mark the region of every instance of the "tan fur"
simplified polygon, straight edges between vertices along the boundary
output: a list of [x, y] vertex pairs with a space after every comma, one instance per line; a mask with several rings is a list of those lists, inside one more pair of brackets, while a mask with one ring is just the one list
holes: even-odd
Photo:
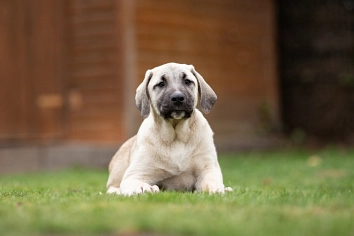
[[[197, 104], [199, 91], [204, 104], [201, 104], [203, 111], [209, 112], [216, 99], [216, 95], [203, 79], [195, 70], [193, 66], [173, 63], [169, 63], [147, 71], [144, 80], [137, 90], [136, 99], [137, 106], [145, 118], [142, 123], [137, 135], [125, 142], [114, 156], [109, 166], [109, 178], [107, 183], [108, 193], [131, 195], [147, 192], [157, 192], [162, 188], [167, 190], [188, 191], [197, 190], [198, 192], [205, 191], [212, 193], [223, 193], [232, 189], [224, 187], [221, 171], [217, 159], [216, 151], [213, 140], [213, 133], [207, 121], [199, 110], [195, 108]], [[165, 96], [177, 91], [185, 93], [194, 98], [193, 111], [189, 118], [163, 118], [157, 102]], [[168, 86], [165, 91], [155, 88], [163, 76]], [[186, 90], [181, 73], [194, 83]]]

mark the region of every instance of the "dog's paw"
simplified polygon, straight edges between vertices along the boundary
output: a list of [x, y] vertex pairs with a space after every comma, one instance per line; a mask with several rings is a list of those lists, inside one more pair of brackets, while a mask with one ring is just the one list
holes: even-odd
[[204, 182], [201, 187], [200, 191], [203, 192], [208, 192], [210, 194], [224, 193], [224, 186], [222, 184], [218, 184], [213, 182]]
[[222, 194], [230, 192], [231, 192], [234, 190], [230, 187], [221, 187], [219, 188], [218, 188], [214, 190], [209, 190], [209, 193], [212, 194]]
[[120, 188], [114, 187], [112, 186], [108, 188], [107, 193], [108, 194], [116, 194], [120, 195], [121, 193]]
[[156, 185], [154, 185], [152, 186], [146, 183], [141, 183], [136, 185], [132, 185], [130, 186], [125, 188], [121, 188], [121, 193], [126, 196], [136, 195], [146, 193], [157, 193], [160, 191], [158, 186]]
[[230, 187], [225, 187], [224, 191], [225, 189], [225, 192], [232, 192], [234, 190]]
[[209, 191], [209, 194], [224, 194], [225, 192], [225, 188], [223, 187], [219, 187], [221, 188], [209, 189], [208, 193]]
[[159, 187], [156, 185], [150, 186], [152, 185], [147, 184], [143, 184], [142, 186], [137, 187], [136, 191], [134, 192], [138, 194], [143, 193], [155, 193], [159, 192]]
[[222, 184], [210, 183], [208, 183], [204, 185], [201, 190], [204, 192], [209, 192], [209, 194], [223, 194], [227, 192], [231, 192], [233, 191], [232, 188], [228, 187], [224, 187], [224, 185]]

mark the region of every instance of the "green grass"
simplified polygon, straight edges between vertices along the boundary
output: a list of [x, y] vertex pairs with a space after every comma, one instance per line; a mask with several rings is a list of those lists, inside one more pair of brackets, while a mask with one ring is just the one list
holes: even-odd
[[125, 197], [105, 194], [105, 185], [108, 175], [105, 170], [72, 169], [64, 171], [5, 176], [0, 176], [0, 235], [145, 235], [301, 235], [354, 235], [354, 150], [326, 149], [319, 152], [294, 150], [263, 152], [251, 152], [219, 156], [226, 185], [233, 187], [234, 192], [223, 195], [211, 195], [207, 194], [164, 192], [153, 195], [149, 194], [130, 197]]

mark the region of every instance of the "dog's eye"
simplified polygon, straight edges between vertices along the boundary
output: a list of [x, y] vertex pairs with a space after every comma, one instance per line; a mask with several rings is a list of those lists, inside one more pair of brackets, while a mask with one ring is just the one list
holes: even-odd
[[192, 81], [188, 79], [185, 79], [184, 81], [185, 85], [188, 85], [192, 83]]
[[156, 85], [161, 88], [165, 86], [165, 82], [161, 82]]

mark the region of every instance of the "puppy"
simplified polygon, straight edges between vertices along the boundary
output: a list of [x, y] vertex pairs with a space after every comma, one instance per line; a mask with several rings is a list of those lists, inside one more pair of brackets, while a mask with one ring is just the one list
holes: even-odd
[[213, 133], [207, 121], [200, 111], [196, 108], [199, 95], [201, 110], [205, 113], [209, 113], [217, 98], [214, 92], [192, 65], [168, 63], [147, 71], [144, 79], [137, 89], [135, 98], [137, 107], [144, 118], [137, 135], [125, 142], [113, 157], [109, 165], [109, 176], [107, 184], [108, 193], [113, 193], [127, 195], [133, 195], [148, 192], [156, 193], [162, 190], [191, 191], [215, 193], [223, 193], [233, 189], [224, 187], [222, 173], [217, 159], [217, 155], [213, 139]]

